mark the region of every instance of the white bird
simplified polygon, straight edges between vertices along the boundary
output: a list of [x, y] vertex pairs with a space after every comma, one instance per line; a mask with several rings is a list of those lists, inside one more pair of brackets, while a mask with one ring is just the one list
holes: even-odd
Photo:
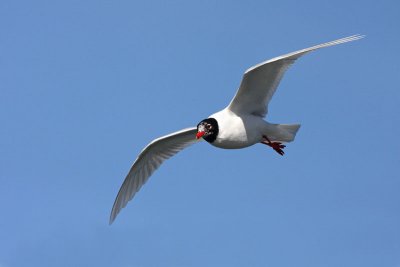
[[141, 152], [133, 164], [120, 189], [114, 203], [110, 217], [110, 224], [114, 221], [121, 209], [125, 207], [157, 168], [166, 160], [185, 148], [203, 139], [214, 146], [227, 149], [238, 149], [260, 143], [270, 146], [280, 155], [284, 154], [283, 148], [286, 146], [281, 143], [293, 141], [301, 124], [271, 124], [262, 119], [266, 116], [268, 109], [268, 104], [276, 90], [286, 70], [299, 58], [306, 53], [322, 48], [361, 39], [363, 35], [354, 35], [348, 37], [325, 43], [280, 56], [266, 61], [249, 68], [244, 74], [238, 91], [228, 106], [224, 109], [212, 115], [198, 123], [197, 127], [187, 128], [156, 139], [146, 146]]

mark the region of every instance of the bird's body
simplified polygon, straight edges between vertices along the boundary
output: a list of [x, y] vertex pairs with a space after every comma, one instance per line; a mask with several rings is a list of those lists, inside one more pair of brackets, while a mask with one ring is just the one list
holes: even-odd
[[294, 52], [271, 59], [251, 67], [245, 72], [238, 90], [229, 105], [224, 109], [213, 114], [208, 118], [203, 120], [195, 127], [184, 129], [156, 139], [144, 148], [133, 164], [120, 189], [114, 203], [110, 217], [110, 223], [112, 223], [121, 209], [133, 198], [135, 194], [153, 173], [163, 162], [183, 149], [203, 139], [215, 147], [227, 149], [239, 149], [261, 143], [271, 147], [280, 155], [284, 154], [284, 143], [293, 141], [301, 124], [273, 124], [263, 120], [268, 111], [268, 104], [276, 90], [285, 72], [298, 58], [307, 53], [322, 48], [356, 40], [364, 36], [355, 35]]
[[268, 136], [271, 141], [276, 142], [288, 142], [292, 141], [300, 125], [297, 124], [292, 127], [292, 132], [284, 128], [288, 125], [275, 124], [269, 123], [259, 116], [251, 114], [238, 115], [228, 109], [224, 109], [212, 115], [209, 118], [214, 118], [218, 121], [219, 131], [218, 135], [215, 141], [211, 143], [215, 147], [227, 149], [238, 149], [247, 147], [259, 143], [263, 140], [263, 136]]
[[243, 117], [239, 116], [227, 109], [222, 110], [208, 117], [210, 118], [214, 118], [218, 121], [219, 131], [218, 135], [215, 141], [211, 143], [212, 145], [220, 148], [231, 149], [235, 149], [247, 147], [259, 142], [259, 137], [256, 132], [250, 132], [246, 131], [247, 124], [251, 124], [253, 129], [259, 128], [264, 121], [260, 118], [257, 118], [253, 116], [247, 116]]

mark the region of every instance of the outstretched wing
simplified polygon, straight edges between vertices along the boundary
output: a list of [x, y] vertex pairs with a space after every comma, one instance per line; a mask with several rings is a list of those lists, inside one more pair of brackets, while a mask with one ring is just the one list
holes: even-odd
[[188, 146], [200, 141], [196, 139], [197, 127], [189, 128], [155, 139], [143, 149], [133, 164], [120, 189], [114, 203], [110, 216], [110, 224], [114, 221], [120, 210], [126, 206], [129, 201], [133, 198], [135, 194], [148, 179], [152, 174], [163, 162]]
[[325, 43], [311, 47], [287, 54], [265, 61], [250, 68], [245, 72], [240, 86], [235, 96], [227, 108], [233, 112], [240, 115], [247, 114], [251, 114], [264, 117], [268, 111], [267, 105], [275, 92], [286, 70], [299, 58], [306, 53], [322, 48], [335, 45], [360, 39], [365, 36], [360, 35], [355, 35]]

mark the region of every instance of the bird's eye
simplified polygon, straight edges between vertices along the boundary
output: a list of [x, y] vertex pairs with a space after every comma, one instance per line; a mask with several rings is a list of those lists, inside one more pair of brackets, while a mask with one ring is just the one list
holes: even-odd
[[207, 124], [206, 127], [208, 130], [212, 129], [212, 126], [209, 124]]

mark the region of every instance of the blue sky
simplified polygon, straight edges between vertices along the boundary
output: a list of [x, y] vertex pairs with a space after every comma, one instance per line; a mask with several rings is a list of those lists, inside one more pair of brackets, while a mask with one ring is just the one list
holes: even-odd
[[[400, 46], [398, 1], [250, 1], [72, 1], [6, 1], [0, 2], [0, 199], [0, 267], [36, 266], [119, 266], [123, 267], [182, 266], [364, 266], [400, 267], [400, 166], [399, 123]], [[292, 51], [358, 33], [368, 35], [362, 40], [317, 51], [302, 58], [289, 70], [271, 103], [268, 122], [303, 124], [294, 143], [288, 144], [284, 158], [261, 144], [242, 150], [219, 150], [204, 142], [191, 147], [165, 163], [121, 213], [112, 226], [108, 225], [109, 213], [116, 194], [131, 164], [143, 147], [154, 138], [190, 126], [227, 105], [233, 96], [245, 70], [256, 63]]]

